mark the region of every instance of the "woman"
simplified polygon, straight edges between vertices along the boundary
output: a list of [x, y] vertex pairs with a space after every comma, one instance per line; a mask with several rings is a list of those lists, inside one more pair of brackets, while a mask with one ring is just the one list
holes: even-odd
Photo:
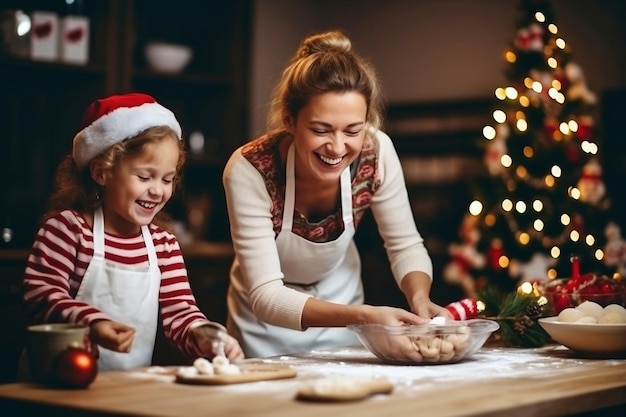
[[[446, 310], [430, 301], [429, 294], [432, 281], [432, 263], [414, 223], [399, 160], [389, 137], [380, 130], [382, 103], [374, 69], [351, 50], [351, 41], [339, 30], [310, 35], [300, 46], [274, 91], [268, 133], [236, 150], [228, 161], [223, 176], [235, 254], [228, 296], [228, 332], [240, 340], [246, 356], [267, 356], [358, 343], [355, 335], [343, 327], [355, 323], [377, 323], [394, 325], [427, 323], [435, 315], [451, 316]], [[367, 208], [372, 208], [381, 236], [384, 240], [394, 277], [408, 300], [412, 313], [401, 308], [364, 305], [360, 259], [352, 237]]]

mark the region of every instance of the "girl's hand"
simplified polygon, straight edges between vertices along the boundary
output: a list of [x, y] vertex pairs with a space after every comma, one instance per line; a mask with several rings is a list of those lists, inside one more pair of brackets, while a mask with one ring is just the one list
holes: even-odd
[[224, 347], [224, 351], [225, 355], [231, 362], [243, 359], [245, 357], [242, 349], [238, 341], [233, 337], [227, 334], [223, 338]]
[[217, 356], [226, 356], [231, 362], [245, 358], [243, 352], [238, 341], [227, 333], [225, 327], [218, 323], [210, 322], [196, 327], [191, 330], [198, 349], [202, 355], [211, 359]]
[[117, 352], [126, 353], [131, 351], [133, 340], [134, 342], [135, 329], [122, 323], [117, 322], [110, 320], [100, 320], [90, 324], [90, 332], [89, 336], [92, 343]]

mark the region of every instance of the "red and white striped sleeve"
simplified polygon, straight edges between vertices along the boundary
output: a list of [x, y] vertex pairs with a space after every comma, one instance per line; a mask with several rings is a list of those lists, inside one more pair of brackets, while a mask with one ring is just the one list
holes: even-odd
[[93, 236], [88, 225], [72, 211], [66, 210], [47, 220], [38, 231], [29, 255], [23, 278], [23, 296], [29, 323], [56, 322], [64, 322], [88, 324], [95, 320], [110, 319], [107, 315], [92, 306], [74, 298], [89, 263], [93, 255], [93, 244], [86, 246], [81, 242], [89, 241], [93, 242]]
[[191, 329], [200, 324], [205, 323], [209, 320], [200, 310], [191, 289], [186, 268], [179, 244], [174, 235], [156, 227], [152, 232], [152, 236], [159, 261], [159, 267], [161, 271], [161, 282], [159, 303], [161, 311], [162, 323], [165, 335], [185, 354], [191, 358], [196, 358], [207, 353], [199, 351], [193, 339]]

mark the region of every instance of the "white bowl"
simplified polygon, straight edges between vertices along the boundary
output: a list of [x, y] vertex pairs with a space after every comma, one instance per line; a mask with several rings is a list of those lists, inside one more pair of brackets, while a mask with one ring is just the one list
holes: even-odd
[[565, 346], [574, 351], [595, 356], [618, 355], [626, 354], [626, 324], [597, 324], [562, 322], [558, 321], [558, 316], [541, 318], [537, 321], [555, 341]]
[[144, 52], [148, 63], [152, 70], [165, 73], [180, 73], [189, 63], [193, 54], [193, 50], [188, 46], [176, 44], [157, 42], [151, 42], [146, 45]]
[[[355, 332], [362, 343], [368, 350], [384, 362], [400, 364], [433, 364], [454, 363], [470, 356], [480, 349], [492, 333], [498, 329], [499, 325], [496, 321], [479, 319], [474, 319], [465, 321], [450, 321], [442, 325], [436, 324], [393, 326], [372, 324], [350, 325], [346, 328]], [[448, 346], [444, 350], [444, 343]]]

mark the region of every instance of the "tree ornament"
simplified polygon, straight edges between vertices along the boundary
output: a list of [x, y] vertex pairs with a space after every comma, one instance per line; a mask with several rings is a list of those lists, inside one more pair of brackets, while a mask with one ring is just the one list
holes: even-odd
[[487, 255], [488, 263], [489, 267], [495, 270], [501, 269], [500, 262], [500, 258], [505, 255], [503, 247], [502, 240], [498, 238], [494, 238], [491, 242]]
[[550, 140], [554, 140], [556, 139], [556, 135], [560, 133], [558, 129], [558, 124], [556, 119], [552, 117], [546, 117], [543, 124], [543, 129], [545, 133], [547, 138]]
[[581, 150], [579, 144], [572, 141], [568, 141], [563, 145], [564, 147], [563, 152], [564, 150], [565, 157], [568, 163], [574, 164], [578, 164], [581, 158]]
[[501, 160], [502, 156], [507, 152], [506, 144], [504, 138], [497, 136], [492, 140], [490, 141], [486, 148], [484, 156], [484, 162], [487, 168], [490, 175], [493, 176], [499, 175], [504, 169], [502, 165]]
[[587, 104], [595, 104], [597, 100], [596, 95], [588, 89], [581, 66], [573, 62], [569, 62], [565, 67], [565, 72], [570, 84], [566, 94], [568, 100], [579, 100]]
[[530, 260], [525, 263], [519, 263], [517, 270], [521, 275], [520, 282], [545, 282], [549, 279], [548, 274], [548, 269], [556, 264], [556, 259], [538, 252], [533, 254]]
[[579, 189], [581, 194], [580, 197], [581, 201], [586, 202], [593, 205], [597, 205], [603, 198], [606, 192], [606, 188], [602, 178], [602, 168], [596, 158], [592, 158], [588, 163], [583, 166], [582, 175], [577, 184], [577, 188]]
[[580, 141], [586, 140], [590, 140], [592, 137], [592, 133], [594, 124], [593, 119], [589, 116], [582, 115], [578, 118], [577, 123], [578, 126], [575, 135]]
[[516, 37], [515, 36], [514, 44], [516, 48], [522, 51], [526, 51], [529, 50], [530, 40], [530, 34], [527, 28], [521, 28], [517, 30]]
[[544, 46], [544, 30], [542, 26], [536, 23], [529, 25], [528, 30], [529, 39], [528, 42], [528, 49], [532, 51], [541, 51]]
[[86, 349], [76, 346], [69, 346], [67, 349], [59, 353], [55, 359], [53, 365], [53, 380], [56, 385], [68, 388], [86, 388], [94, 381], [98, 373], [97, 359]]
[[614, 222], [610, 222], [605, 229], [605, 234], [607, 241], [604, 250], [605, 256], [604, 261], [606, 265], [614, 267], [622, 279], [626, 277], [626, 240], [623, 239], [621, 235], [621, 228]]
[[472, 269], [484, 267], [485, 261], [485, 257], [475, 248], [480, 236], [478, 229], [472, 228], [465, 232], [464, 240], [461, 244], [452, 243], [449, 247], [449, 253], [451, 256], [451, 260], [444, 268], [442, 275], [447, 282], [460, 285], [468, 297], [475, 297], [475, 282], [470, 272]]
[[542, 50], [544, 45], [544, 30], [541, 25], [534, 23], [527, 27], [518, 29], [514, 43], [516, 48], [526, 52], [533, 51], [537, 52]]
[[571, 217], [571, 221], [568, 229], [570, 233], [574, 231], [578, 232], [579, 236], [584, 234], [585, 227], [585, 223], [584, 219], [582, 215], [578, 213], [574, 213]]

